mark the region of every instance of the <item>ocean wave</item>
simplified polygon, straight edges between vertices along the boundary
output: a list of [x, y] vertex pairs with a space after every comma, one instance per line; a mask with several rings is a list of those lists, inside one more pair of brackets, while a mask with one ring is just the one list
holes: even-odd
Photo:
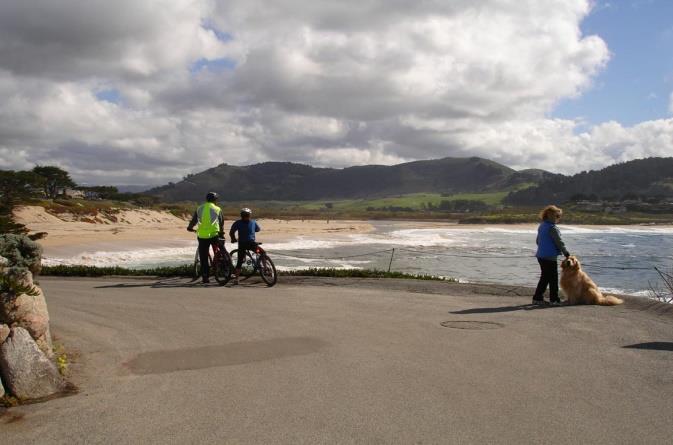
[[569, 225], [559, 225], [560, 230], [564, 233], [581, 234], [601, 234], [636, 235], [669, 234], [673, 234], [673, 228], [669, 227], [630, 226], [628, 227], [604, 226], [598, 226], [594, 228], [573, 226]]
[[195, 254], [195, 247], [173, 247], [171, 248], [146, 248], [137, 250], [105, 251], [84, 252], [70, 257], [43, 257], [42, 264], [47, 266], [66, 265], [80, 265], [101, 267], [114, 266], [136, 267], [140, 266], [182, 263], [193, 261]]
[[349, 238], [331, 239], [314, 239], [301, 236], [285, 242], [265, 242], [263, 245], [266, 250], [292, 251], [295, 250], [308, 250], [329, 249], [353, 244], [353, 240]]
[[628, 290], [619, 288], [607, 287], [599, 287], [600, 291], [605, 294], [612, 294], [625, 295], [641, 297], [650, 297], [650, 290]]

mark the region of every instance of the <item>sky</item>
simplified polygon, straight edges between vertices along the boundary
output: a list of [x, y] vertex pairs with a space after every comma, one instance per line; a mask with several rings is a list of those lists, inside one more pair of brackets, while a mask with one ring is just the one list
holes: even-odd
[[518, 169], [537, 168], [569, 174], [644, 157], [673, 155], [673, 1], [665, 0], [356, 0], [325, 1], [317, 0], [88, 0], [0, 0], [0, 169], [29, 169], [38, 164], [58, 165], [70, 171], [76, 182], [90, 184], [162, 184], [222, 163], [241, 165], [267, 161], [287, 161], [334, 167], [368, 164], [389, 164], [450, 156], [482, 156]]

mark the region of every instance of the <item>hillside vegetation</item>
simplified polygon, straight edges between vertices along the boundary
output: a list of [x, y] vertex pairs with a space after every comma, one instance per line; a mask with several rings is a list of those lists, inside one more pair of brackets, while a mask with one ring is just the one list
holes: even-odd
[[624, 201], [649, 200], [653, 198], [673, 198], [673, 158], [646, 158], [627, 162], [610, 166], [598, 171], [586, 171], [572, 176], [554, 175], [548, 175], [536, 186], [514, 192], [504, 199], [504, 203], [512, 205], [543, 205], [549, 203], [559, 203], [583, 201], [594, 201], [598, 200], [620, 202]]
[[224, 164], [197, 174], [187, 176], [181, 181], [150, 190], [146, 192], [168, 202], [201, 200], [207, 191], [215, 191], [228, 201], [296, 201], [352, 199], [370, 199], [421, 193], [450, 194], [500, 191], [513, 189], [524, 184], [536, 183], [552, 174], [538, 170], [526, 170], [519, 172], [498, 163], [477, 157], [467, 158], [446, 158], [435, 160], [419, 161], [390, 166], [373, 165], [352, 167], [343, 169], [321, 168], [286, 162], [269, 162], [247, 166], [232, 166]]

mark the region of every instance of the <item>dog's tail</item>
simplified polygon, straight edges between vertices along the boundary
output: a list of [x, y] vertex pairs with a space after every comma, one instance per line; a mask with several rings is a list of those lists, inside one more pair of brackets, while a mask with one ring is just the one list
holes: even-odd
[[624, 302], [623, 300], [612, 295], [603, 295], [601, 296], [603, 297], [598, 300], [598, 304], [607, 306], [618, 305], [622, 304]]

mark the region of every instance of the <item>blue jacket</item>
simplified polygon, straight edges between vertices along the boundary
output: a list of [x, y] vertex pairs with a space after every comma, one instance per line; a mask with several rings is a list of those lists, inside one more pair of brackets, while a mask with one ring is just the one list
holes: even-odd
[[538, 233], [536, 241], [538, 247], [537, 248], [536, 257], [546, 259], [555, 260], [558, 255], [563, 254], [569, 257], [569, 253], [560, 237], [560, 233], [555, 223], [545, 220], [538, 226]]
[[255, 233], [260, 231], [261, 229], [259, 225], [255, 220], [251, 219], [248, 221], [238, 220], [233, 223], [230, 230], [230, 236], [233, 236], [238, 231], [238, 238], [239, 242], [255, 241]]

